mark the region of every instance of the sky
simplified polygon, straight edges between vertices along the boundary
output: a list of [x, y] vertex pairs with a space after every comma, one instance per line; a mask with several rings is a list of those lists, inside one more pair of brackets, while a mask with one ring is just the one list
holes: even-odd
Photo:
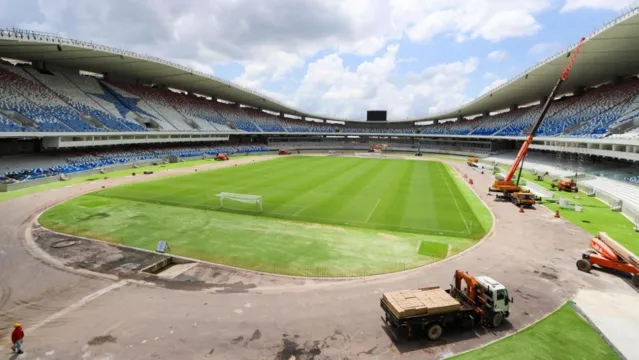
[[402, 120], [440, 113], [463, 104], [518, 75], [531, 66], [571, 45], [637, 4], [636, 0], [109, 0], [0, 0], [0, 27], [43, 31], [160, 57], [216, 76], [254, 90], [288, 105], [319, 115], [350, 119], [363, 119], [367, 110], [388, 110], [389, 120]]

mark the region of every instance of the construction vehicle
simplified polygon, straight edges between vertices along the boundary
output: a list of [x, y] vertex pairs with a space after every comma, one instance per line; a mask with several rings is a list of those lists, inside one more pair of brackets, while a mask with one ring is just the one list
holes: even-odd
[[469, 157], [467, 161], [467, 165], [471, 167], [477, 167], [477, 165], [479, 161], [480, 160], [474, 157]]
[[[446, 290], [436, 286], [412, 290], [405, 290], [384, 293], [380, 301], [380, 305], [385, 314], [382, 318], [390, 336], [397, 340], [401, 337], [411, 338], [416, 333], [425, 334], [429, 340], [438, 340], [445, 331], [455, 329], [468, 329], [478, 325], [486, 325], [493, 328], [499, 327], [510, 314], [509, 308], [514, 299], [509, 297], [507, 288], [488, 276], [482, 276], [474, 277], [461, 270], [455, 270], [453, 284]], [[462, 280], [466, 285], [462, 289]]]
[[224, 161], [229, 160], [229, 158], [227, 154], [223, 153], [219, 153], [215, 155], [214, 160], [219, 161]]
[[601, 232], [598, 236], [591, 239], [590, 244], [590, 248], [583, 252], [582, 258], [577, 261], [576, 265], [579, 270], [586, 272], [590, 272], [594, 265], [600, 268], [612, 270], [624, 273], [630, 275], [634, 286], [639, 287], [639, 258], [631, 252], [608, 236], [605, 232]]
[[288, 150], [284, 149], [280, 149], [278, 153], [278, 155], [291, 155], [292, 153]]
[[514, 203], [518, 207], [532, 208], [536, 204], [537, 198], [534, 194], [528, 191], [523, 190], [519, 192], [504, 192], [496, 195], [496, 198], [502, 200]]
[[[501, 198], [509, 200], [516, 204], [518, 200], [513, 198], [519, 198], [519, 204], [523, 198], [534, 198], [530, 192], [521, 188], [519, 185], [525, 158], [528, 152], [529, 147], [533, 140], [535, 135], [547, 113], [552, 102], [562, 84], [568, 80], [568, 76], [573, 65], [583, 45], [585, 38], [582, 38], [570, 55], [568, 63], [563, 70], [557, 82], [545, 102], [540, 113], [529, 134], [524, 141], [514, 161], [505, 177], [501, 178], [497, 177], [493, 184], [489, 189], [489, 192], [497, 192], [502, 194]], [[518, 169], [519, 171], [516, 182], [512, 180], [514, 176]]]
[[563, 179], [559, 179], [556, 183], [551, 184], [551, 187], [560, 191], [573, 192], [578, 192], [578, 187], [576, 181], [573, 179], [565, 178], [561, 178]]

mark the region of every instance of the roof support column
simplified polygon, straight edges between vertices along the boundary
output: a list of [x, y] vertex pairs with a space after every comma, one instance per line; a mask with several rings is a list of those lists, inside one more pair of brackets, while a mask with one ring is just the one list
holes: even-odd
[[111, 80], [111, 76], [110, 73], [106, 72], [104, 73], [103, 74], [103, 80], [105, 81], [109, 81]]
[[616, 84], [620, 84], [624, 82], [624, 77], [622, 76], [616, 76], [614, 80], [613, 79], [613, 84], [618, 85]]
[[433, 120], [433, 125], [438, 125], [439, 124], [439, 120]]
[[574, 94], [575, 96], [579, 96], [583, 95], [585, 91], [585, 87], [583, 86], [579, 86], [575, 89]]
[[548, 96], [542, 96], [540, 99], [540, 103], [541, 105], [545, 104], [546, 100], [547, 102]]
[[167, 85], [165, 84], [160, 84], [158, 87], [163, 90], [169, 90]]
[[509, 109], [510, 111], [514, 111], [519, 109], [519, 105], [515, 104], [512, 104]]

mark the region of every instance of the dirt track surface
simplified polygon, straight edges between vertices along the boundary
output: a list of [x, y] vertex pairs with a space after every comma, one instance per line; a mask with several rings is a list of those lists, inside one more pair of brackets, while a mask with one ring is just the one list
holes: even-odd
[[[192, 172], [192, 168], [141, 176], [98, 181], [38, 193], [0, 203], [0, 334], [5, 340], [13, 321], [22, 321], [26, 334], [24, 359], [271, 359], [275, 360], [304, 359], [416, 359], [439, 358], [475, 347], [497, 339], [534, 322], [575, 296], [579, 289], [592, 288], [611, 292], [634, 293], [623, 280], [605, 273], [590, 275], [576, 271], [575, 263], [591, 236], [563, 219], [554, 219], [549, 211], [542, 207], [521, 214], [512, 204], [497, 202], [485, 192], [491, 181], [491, 175], [482, 175], [459, 163], [451, 163], [459, 172], [472, 178], [478, 194], [487, 204], [496, 217], [495, 232], [472, 249], [456, 257], [413, 271], [367, 279], [335, 282], [292, 281], [260, 282], [256, 274], [233, 274], [240, 282], [256, 285], [244, 292], [186, 291], [147, 286], [118, 279], [110, 280], [71, 273], [37, 258], [26, 244], [32, 221], [43, 210], [66, 199], [107, 186], [174, 174]], [[492, 276], [506, 285], [514, 297], [510, 321], [497, 331], [479, 330], [456, 334], [447, 334], [440, 342], [417, 341], [393, 344], [381, 326], [379, 300], [381, 292], [432, 285], [448, 286], [456, 269]], [[253, 158], [197, 167], [203, 169], [218, 166], [230, 166], [243, 161], [261, 161]], [[9, 349], [0, 349], [0, 359], [9, 358]]]

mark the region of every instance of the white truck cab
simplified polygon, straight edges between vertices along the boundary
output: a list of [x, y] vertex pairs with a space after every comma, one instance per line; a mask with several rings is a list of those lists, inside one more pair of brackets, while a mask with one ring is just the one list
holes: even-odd
[[509, 312], [509, 305], [512, 301], [505, 286], [488, 276], [477, 276], [476, 279], [479, 285], [484, 288], [485, 292], [486, 300], [487, 305], [496, 313], [502, 313], [508, 316]]

